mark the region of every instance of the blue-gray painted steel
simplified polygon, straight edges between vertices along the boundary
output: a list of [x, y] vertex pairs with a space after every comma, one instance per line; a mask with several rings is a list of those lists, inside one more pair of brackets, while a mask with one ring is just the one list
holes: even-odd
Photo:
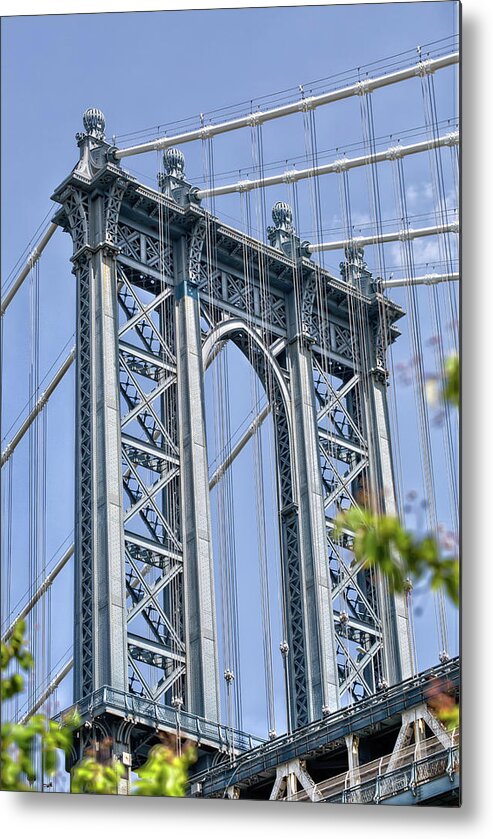
[[[165, 708], [173, 703], [217, 726], [219, 714], [215, 617], [207, 485], [201, 353], [219, 330], [243, 351], [264, 384], [274, 419], [282, 572], [285, 608], [288, 715], [292, 730], [313, 722], [320, 732], [321, 716], [343, 704], [373, 697], [379, 679], [394, 682], [402, 670], [398, 660], [407, 642], [407, 620], [403, 610], [384, 634], [376, 589], [366, 570], [350, 570], [351, 538], [347, 533], [335, 540], [332, 529], [337, 510], [348, 507], [364, 484], [381, 493], [393, 478], [380, 442], [388, 438], [384, 387], [379, 387], [377, 408], [367, 386], [369, 375], [386, 381], [385, 348], [398, 334], [394, 324], [403, 311], [375, 290], [361, 255], [348, 253], [339, 279], [307, 260], [293, 229], [290, 207], [276, 204], [268, 246], [225, 225], [199, 207], [185, 178], [183, 154], [168, 149], [159, 191], [145, 187], [115, 164], [104, 136], [104, 115], [92, 108], [84, 118], [85, 133], [77, 136], [81, 160], [53, 196], [62, 206], [54, 220], [72, 235], [78, 292], [77, 341], [77, 410], [75, 664], [75, 700], [89, 701], [101, 687]], [[369, 342], [371, 369], [362, 369], [349, 316], [353, 306], [361, 307], [369, 324], [368, 336], [356, 336]], [[399, 664], [386, 669], [389, 648]], [[348, 606], [345, 614], [337, 605], [341, 597]]]
[[460, 681], [459, 659], [454, 659], [445, 665], [427, 670], [418, 676], [407, 680], [364, 700], [350, 708], [340, 709], [324, 719], [299, 729], [291, 735], [286, 735], [264, 744], [236, 760], [234, 767], [219, 767], [204, 774], [193, 776], [192, 782], [201, 782], [203, 796], [221, 796], [230, 785], [245, 786], [258, 777], [274, 777], [276, 767], [293, 759], [310, 759], [345, 745], [344, 737], [350, 734], [360, 734], [399, 715], [406, 709], [415, 707], [427, 700], [431, 687], [438, 680], [447, 681], [458, 692]]

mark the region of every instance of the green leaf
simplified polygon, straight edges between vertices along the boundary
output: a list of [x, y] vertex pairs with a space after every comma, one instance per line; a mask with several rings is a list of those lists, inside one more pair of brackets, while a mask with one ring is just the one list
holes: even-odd
[[460, 400], [460, 368], [459, 357], [457, 354], [453, 354], [446, 360], [444, 373], [443, 394], [445, 399], [455, 406], [459, 408]]
[[406, 578], [419, 578], [431, 573], [431, 584], [433, 588], [444, 588], [449, 597], [456, 606], [459, 601], [459, 566], [457, 558], [441, 560], [439, 547], [435, 539], [427, 536], [421, 540], [417, 539], [404, 528], [397, 517], [377, 515], [367, 509], [354, 507], [338, 516], [335, 523], [335, 537], [348, 530], [354, 532], [354, 543], [353, 548], [356, 560], [367, 567], [376, 567], [386, 579], [390, 590], [396, 592], [404, 591]]

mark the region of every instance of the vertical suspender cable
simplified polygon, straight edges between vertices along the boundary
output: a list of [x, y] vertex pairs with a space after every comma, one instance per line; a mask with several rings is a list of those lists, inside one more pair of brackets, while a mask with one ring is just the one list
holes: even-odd
[[[452, 283], [446, 283], [447, 289], [439, 289], [435, 287], [429, 289], [430, 307], [433, 314], [436, 335], [434, 345], [438, 372], [442, 375], [445, 368], [446, 357], [442, 324], [443, 319], [441, 301], [442, 295], [446, 295], [448, 299], [453, 352], [457, 352], [457, 324], [456, 291]], [[448, 481], [448, 489], [452, 524], [456, 533], [458, 529], [457, 464], [457, 455], [454, 444], [456, 437], [453, 432], [453, 420], [451, 407], [445, 399], [440, 388], [440, 404], [442, 416], [442, 431]], [[450, 212], [447, 206], [447, 197], [443, 165], [443, 156], [440, 149], [435, 149], [428, 152], [435, 204], [434, 211], [437, 223], [444, 219], [448, 221]], [[429, 136], [432, 140], [439, 134], [439, 130], [434, 82], [433, 75], [421, 76], [423, 107]], [[455, 260], [453, 256], [453, 240], [450, 233], [439, 237], [439, 248], [444, 251], [446, 272], [452, 273]], [[457, 147], [450, 147], [457, 155]], [[453, 164], [452, 169], [455, 177], [456, 168]]]
[[[257, 508], [257, 527], [259, 538], [259, 565], [262, 617], [264, 637], [264, 657], [266, 672], [266, 697], [268, 720], [268, 729], [270, 733], [275, 732], [275, 709], [271, 614], [267, 533], [264, 482], [265, 477], [264, 460], [263, 429], [258, 428], [254, 437], [254, 447], [255, 477]], [[263, 344], [267, 347], [269, 342], [270, 309], [268, 276], [262, 251], [259, 247], [257, 254], [257, 265], [259, 288], [259, 313], [261, 320], [260, 332]], [[264, 178], [262, 126], [252, 126], [251, 133], [252, 154], [254, 165], [260, 179]], [[266, 219], [265, 194], [263, 189], [256, 195], [256, 224], [258, 229], [266, 229]], [[264, 361], [265, 377], [264, 385], [268, 400], [272, 398], [273, 390], [272, 372], [269, 363]], [[253, 386], [253, 404], [257, 404], [260, 398], [260, 382], [258, 374], [253, 374], [251, 379]], [[252, 304], [252, 316], [255, 309]], [[252, 345], [251, 352], [256, 351]]]
[[[180, 642], [184, 642], [183, 615], [183, 574], [176, 574], [167, 587], [166, 601], [170, 618], [174, 630], [169, 641], [174, 656], [181, 652]], [[173, 278], [169, 274], [169, 262], [172, 246], [169, 228], [169, 210], [167, 204], [160, 202], [158, 210], [159, 262], [160, 284], [158, 293], [162, 293]], [[161, 336], [164, 346], [160, 347], [159, 353], [163, 359], [176, 358], [176, 348], [174, 344], [175, 330], [171, 322], [174, 312], [174, 296], [162, 301], [158, 310]], [[161, 398], [161, 417], [162, 423], [171, 440], [177, 444], [176, 411], [176, 388], [171, 387], [167, 389]], [[163, 501], [163, 515], [167, 520], [172, 533], [177, 534], [179, 529], [177, 508], [178, 502], [176, 481], [172, 480], [166, 484]], [[177, 750], [181, 751], [180, 712], [187, 691], [183, 674], [173, 682], [171, 693], [171, 702], [176, 712], [176, 728]], [[163, 157], [157, 154], [158, 182], [163, 176]], [[152, 580], [157, 582], [158, 576], [163, 572], [151, 568]], [[166, 677], [172, 670], [174, 664], [170, 664]], [[163, 462], [160, 474], [167, 468]], [[162, 370], [160, 375], [164, 380], [166, 373]]]
[[[379, 174], [378, 166], [375, 160], [376, 151], [375, 130], [373, 110], [373, 95], [370, 91], [360, 95], [360, 104], [363, 139], [368, 149], [370, 157], [370, 165], [366, 167], [369, 201], [377, 236], [381, 236], [383, 232]], [[381, 594], [382, 621], [387, 644], [390, 648], [390, 654], [394, 668], [394, 672], [399, 672], [399, 656], [397, 639], [391, 625], [391, 618], [389, 611], [390, 594], [388, 582], [382, 575], [378, 575], [378, 588]], [[385, 304], [381, 301], [378, 310], [379, 322], [374, 340], [378, 342], [380, 333], [384, 353], [387, 358], [389, 350], [387, 316]], [[379, 276], [386, 276], [385, 248], [382, 241], [378, 239], [377, 250], [377, 267]], [[376, 512], [381, 513], [385, 511], [384, 498], [380, 497], [380, 492], [385, 491], [383, 486], [373, 501]], [[396, 407], [391, 397], [391, 410], [398, 438], [398, 423]], [[397, 481], [395, 487], [398, 505], [402, 504], [402, 489]], [[402, 467], [397, 459], [397, 473], [398, 479], [402, 474]], [[371, 447], [377, 457], [377, 440], [373, 440]]]
[[[448, 220], [447, 198], [445, 184], [442, 155], [439, 147], [429, 151], [431, 174], [435, 189], [435, 195], [439, 203], [435, 207], [435, 215], [440, 219]], [[435, 139], [439, 134], [439, 126], [433, 74], [424, 74], [421, 78], [424, 115], [430, 138]], [[445, 283], [450, 311], [451, 325], [455, 352], [458, 348], [458, 316], [455, 289], [451, 283]], [[452, 274], [454, 261], [451, 234], [447, 233], [440, 239], [439, 246], [445, 253], [445, 271]]]
[[[425, 378], [423, 362], [423, 351], [419, 315], [417, 289], [411, 282], [407, 288], [410, 331], [413, 354], [416, 366], [416, 375], [413, 379], [415, 387], [415, 398], [417, 403], [421, 458], [427, 496], [427, 517], [431, 531], [436, 535], [438, 531], [433, 459], [430, 432], [428, 407], [426, 399]], [[405, 187], [403, 161], [398, 158], [395, 162], [396, 192], [403, 223], [406, 229], [409, 225]], [[447, 650], [447, 629], [443, 593], [439, 592], [435, 598], [438, 634], [438, 639], [442, 650]], [[407, 238], [403, 240], [403, 254], [406, 265], [407, 275], [412, 278], [415, 274], [412, 244]]]
[[[331, 387], [332, 365], [329, 359], [330, 343], [329, 325], [325, 318], [328, 307], [326, 281], [321, 272], [325, 263], [325, 256], [322, 251], [322, 258], [315, 268], [315, 294], [313, 306], [316, 311], [316, 321], [318, 325], [318, 339], [322, 350], [319, 359], [319, 372], [322, 378], [321, 397], [328, 401], [331, 397]], [[317, 139], [316, 119], [314, 111], [308, 108], [303, 113], [305, 157], [311, 168], [317, 168], [319, 159]], [[322, 243], [322, 205], [319, 178], [315, 175], [308, 180], [312, 229], [317, 243]], [[334, 488], [338, 479], [334, 445], [327, 440], [326, 447], [329, 466]], [[338, 640], [336, 654], [343, 654], [345, 677], [348, 681], [350, 670], [349, 647]], [[299, 286], [299, 297], [301, 302], [302, 295], [301, 278], [296, 270], [295, 278]], [[338, 555], [338, 560], [341, 574], [346, 574], [346, 569], [342, 557]], [[342, 603], [338, 604], [340, 613], [346, 612], [343, 594]], [[316, 564], [315, 569], [315, 584], [319, 585], [319, 572]], [[304, 326], [300, 311], [299, 333], [302, 334]], [[351, 686], [347, 690], [348, 700], [352, 701]], [[319, 469], [322, 469], [321, 455], [319, 451]], [[326, 562], [328, 562], [328, 545], [326, 551]], [[318, 636], [316, 644], [320, 645], [321, 640]], [[315, 364], [315, 350], [312, 359]], [[326, 525], [326, 540], [328, 538]], [[301, 89], [304, 98], [304, 89]], [[315, 380], [313, 386], [315, 390]]]
[[[222, 630], [226, 687], [226, 708], [229, 726], [232, 730], [234, 720], [241, 727], [242, 713], [239, 629], [238, 618], [237, 565], [235, 538], [235, 513], [232, 469], [228, 469], [216, 489], [219, 565], [220, 569]], [[219, 353], [213, 366], [213, 378], [216, 450], [225, 458], [232, 451], [229, 373], [229, 353], [224, 346]], [[207, 289], [209, 298], [210, 319], [213, 325], [221, 319], [221, 312], [215, 301], [218, 292], [217, 285], [221, 276], [218, 269], [217, 244], [212, 218], [214, 214], [214, 197], [211, 209], [206, 218]], [[205, 180], [213, 186], [215, 179], [213, 142], [211, 138], [203, 140], [203, 156]]]

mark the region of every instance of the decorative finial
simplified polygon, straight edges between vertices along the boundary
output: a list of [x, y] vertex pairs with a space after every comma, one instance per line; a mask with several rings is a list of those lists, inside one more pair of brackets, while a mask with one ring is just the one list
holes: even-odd
[[103, 112], [97, 108], [88, 108], [83, 115], [83, 123], [86, 133], [89, 134], [99, 140], [104, 140], [105, 122], [105, 118]]
[[356, 240], [345, 247], [345, 261], [339, 263], [342, 279], [351, 285], [359, 287], [365, 293], [367, 292], [372, 276], [368, 269], [367, 264], [364, 259], [364, 249]]
[[345, 247], [345, 254], [347, 262], [351, 263], [364, 270], [366, 267], [366, 263], [364, 260], [364, 248], [356, 244], [352, 244]]
[[288, 233], [293, 233], [293, 227], [292, 223], [293, 219], [292, 209], [286, 202], [278, 201], [274, 206], [272, 210], [272, 216], [276, 229], [284, 231]]
[[178, 148], [168, 148], [164, 150], [163, 157], [163, 164], [166, 175], [170, 176], [178, 180], [184, 180], [185, 176], [184, 172], [185, 162], [184, 154]]

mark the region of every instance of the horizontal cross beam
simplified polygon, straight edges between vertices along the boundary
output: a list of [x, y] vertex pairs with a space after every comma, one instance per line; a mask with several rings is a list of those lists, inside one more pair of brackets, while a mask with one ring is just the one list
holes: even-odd
[[444, 146], [452, 146], [459, 143], [459, 132], [454, 132], [443, 136], [404, 146], [397, 145], [378, 152], [354, 158], [342, 158], [329, 163], [299, 170], [286, 171], [281, 174], [252, 180], [244, 180], [231, 184], [195, 191], [195, 196], [198, 200], [235, 193], [240, 193], [281, 184], [289, 184], [321, 175], [330, 174], [415, 154]]
[[423, 61], [406, 68], [378, 77], [364, 80], [337, 90], [328, 91], [318, 95], [303, 98], [294, 102], [263, 111], [257, 111], [239, 118], [212, 125], [203, 126], [198, 129], [169, 137], [165, 137], [124, 149], [115, 150], [114, 157], [118, 160], [127, 157], [183, 144], [197, 140], [205, 140], [217, 135], [247, 127], [257, 125], [295, 113], [309, 111], [321, 106], [357, 95], [363, 95], [373, 91], [414, 77], [431, 73], [459, 62], [459, 53], [455, 52], [435, 59]]
[[421, 276], [396, 279], [382, 280], [382, 288], [392, 288], [413, 285], [434, 285], [442, 282], [459, 281], [461, 275], [457, 272], [452, 273], [442, 274], [429, 274]]
[[403, 230], [386, 233], [355, 237], [348, 239], [330, 242], [310, 244], [305, 247], [310, 254], [317, 252], [337, 250], [341, 250], [350, 247], [361, 247], [381, 243], [385, 243], [410, 240], [417, 238], [448, 233], [459, 233], [459, 226], [458, 222], [451, 222], [451, 223], [424, 228], [414, 229], [411, 228]]

